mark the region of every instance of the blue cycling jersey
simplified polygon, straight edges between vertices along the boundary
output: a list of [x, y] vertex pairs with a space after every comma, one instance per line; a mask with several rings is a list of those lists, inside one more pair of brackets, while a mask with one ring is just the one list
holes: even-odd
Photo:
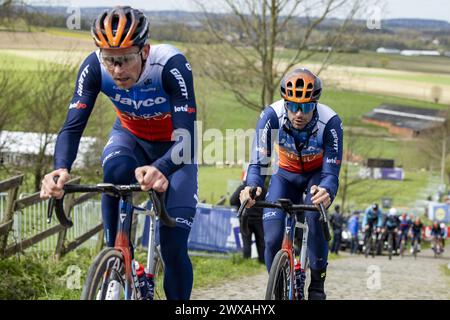
[[[191, 67], [182, 53], [170, 45], [163, 44], [151, 46], [150, 53], [143, 71], [137, 83], [129, 89], [122, 89], [116, 86], [112, 78], [99, 60], [99, 51], [94, 52], [88, 56], [80, 67], [73, 96], [69, 108], [66, 120], [58, 136], [55, 149], [54, 165], [55, 169], [64, 168], [70, 170], [76, 156], [80, 139], [94, 106], [97, 96], [101, 90], [112, 102], [117, 114], [117, 123], [124, 129], [141, 139], [148, 141], [172, 141], [175, 129], [183, 129], [188, 131], [190, 135], [190, 159], [194, 159], [194, 124], [196, 116], [196, 108]], [[167, 177], [184, 165], [175, 163], [171, 159], [172, 150], [180, 143], [189, 142], [180, 138], [164, 155], [152, 164]]]
[[381, 209], [378, 209], [375, 213], [374, 210], [370, 207], [366, 209], [363, 220], [362, 224], [362, 228], [364, 228], [367, 224], [370, 226], [382, 227], [383, 222], [382, 219], [382, 213]]
[[283, 170], [283, 174], [298, 175], [304, 175], [318, 170], [322, 172], [319, 186], [325, 188], [333, 200], [338, 190], [339, 174], [342, 157], [343, 129], [341, 119], [332, 109], [325, 105], [319, 103], [310, 123], [302, 130], [296, 130], [290, 124], [282, 99], [267, 107], [262, 113], [256, 127], [256, 134], [253, 142], [251, 159], [247, 174], [247, 186], [263, 186], [271, 160], [272, 155], [274, 155], [274, 161], [272, 161], [272, 172], [276, 174], [279, 168]]

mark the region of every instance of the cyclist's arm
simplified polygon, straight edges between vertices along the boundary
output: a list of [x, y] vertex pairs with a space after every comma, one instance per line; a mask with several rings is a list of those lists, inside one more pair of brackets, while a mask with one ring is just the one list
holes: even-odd
[[247, 186], [257, 186], [263, 188], [264, 186], [264, 181], [266, 177], [265, 172], [269, 169], [272, 152], [272, 146], [273, 142], [272, 135], [277, 133], [271, 130], [279, 130], [279, 123], [277, 114], [271, 107], [267, 107], [262, 113], [256, 127], [256, 132], [252, 144], [252, 151], [250, 163], [248, 167], [246, 182]]
[[54, 156], [54, 169], [66, 168], [70, 172], [73, 163], [76, 157], [81, 137], [93, 108], [97, 97], [101, 87], [101, 72], [100, 63], [95, 52], [92, 52], [85, 60], [80, 67], [75, 85], [74, 93], [71, 101], [65, 122], [57, 137]]
[[383, 222], [382, 215], [382, 211], [380, 210], [378, 210], [378, 216], [377, 227], [380, 227], [381, 229]]
[[343, 150], [343, 129], [341, 119], [336, 115], [328, 122], [325, 128], [323, 140], [324, 149], [321, 179], [319, 186], [326, 189], [329, 194], [332, 202], [337, 194], [339, 183], [339, 173], [341, 165]]
[[164, 90], [171, 96], [171, 109], [173, 130], [172, 139], [176, 141], [166, 153], [152, 164], [166, 177], [170, 175], [187, 164], [192, 164], [196, 158], [195, 151], [195, 138], [196, 102], [195, 98], [193, 77], [190, 65], [186, 59], [182, 54], [178, 54], [168, 60], [164, 68], [162, 74], [162, 79]]

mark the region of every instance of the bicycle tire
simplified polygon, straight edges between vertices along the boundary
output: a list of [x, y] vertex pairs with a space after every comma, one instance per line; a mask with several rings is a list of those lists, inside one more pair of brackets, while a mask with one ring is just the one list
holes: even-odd
[[371, 243], [371, 252], [372, 258], [376, 258], [375, 257], [377, 246], [376, 236], [374, 240], [374, 238], [372, 238]]
[[[121, 280], [122, 289], [125, 285], [125, 268], [123, 256], [121, 252], [113, 248], [105, 248], [98, 254], [88, 271], [81, 295], [81, 300], [97, 300], [99, 291], [99, 285], [103, 285], [103, 290], [106, 288], [103, 282], [104, 277], [107, 273], [111, 274], [115, 273], [119, 277], [116, 279]], [[102, 292], [100, 296], [100, 300], [104, 300], [106, 292]], [[116, 266], [116, 270], [112, 269]]]
[[311, 280], [311, 274], [310, 269], [309, 260], [307, 257], [305, 265], [305, 272], [306, 276], [305, 277], [304, 294], [305, 300], [308, 300], [308, 290]]
[[404, 255], [404, 242], [405, 241], [401, 240], [400, 245], [400, 255], [402, 259]]
[[367, 258], [370, 252], [371, 247], [372, 243], [372, 241], [371, 237], [367, 237], [366, 239], [365, 248], [365, 258]]
[[165, 267], [160, 251], [159, 246], [157, 246], [156, 251], [156, 256], [155, 271], [154, 278], [155, 276], [154, 289], [154, 300], [165, 300], [166, 298], [163, 286], [164, 281], [164, 277]]
[[393, 259], [392, 258], [393, 250], [393, 237], [391, 233], [390, 233], [388, 237], [388, 248], [389, 260]]
[[285, 250], [280, 250], [275, 256], [270, 270], [269, 275], [268, 283], [266, 291], [265, 300], [289, 300], [289, 290], [291, 290], [292, 297], [294, 297], [293, 288], [294, 290], [294, 280], [292, 276], [291, 268], [291, 264], [288, 252]]

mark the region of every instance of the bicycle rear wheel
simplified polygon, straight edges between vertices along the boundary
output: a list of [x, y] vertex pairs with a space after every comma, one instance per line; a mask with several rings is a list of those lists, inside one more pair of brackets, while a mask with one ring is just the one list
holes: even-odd
[[164, 274], [165, 268], [160, 251], [158, 246], [155, 253], [155, 269], [154, 280], [155, 278], [154, 287], [154, 299], [161, 300], [167, 299], [166, 298], [163, 286], [164, 278]]
[[123, 256], [121, 252], [113, 248], [106, 248], [101, 251], [89, 268], [81, 296], [81, 300], [121, 300], [125, 299], [125, 289], [128, 285], [125, 279], [125, 266]]
[[366, 237], [365, 246], [365, 258], [367, 258], [370, 253], [370, 252], [372, 245], [372, 240], [371, 235], [367, 235]]
[[393, 235], [390, 233], [388, 237], [388, 248], [389, 260], [393, 259], [392, 258], [393, 248]]
[[288, 252], [285, 250], [280, 250], [276, 255], [274, 259], [270, 270], [268, 283], [266, 293], [265, 300], [289, 300], [294, 299], [294, 280], [292, 275], [293, 273], [291, 269], [291, 263]]

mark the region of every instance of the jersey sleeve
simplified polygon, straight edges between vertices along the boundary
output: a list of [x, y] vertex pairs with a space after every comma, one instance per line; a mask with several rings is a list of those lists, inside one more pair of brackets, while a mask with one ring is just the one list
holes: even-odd
[[69, 105], [66, 119], [59, 133], [56, 141], [54, 157], [54, 169], [67, 168], [70, 172], [73, 162], [75, 161], [81, 137], [94, 106], [97, 97], [101, 87], [101, 72], [100, 63], [95, 52], [92, 52], [85, 60], [82, 64], [79, 70], [72, 99]]
[[163, 69], [162, 80], [164, 89], [170, 97], [171, 103], [172, 123], [174, 132], [171, 138], [176, 141], [166, 153], [152, 164], [167, 177], [186, 164], [193, 163], [196, 159], [195, 129], [196, 113], [196, 104], [192, 70], [186, 58], [180, 53], [169, 59]]
[[257, 186], [263, 188], [266, 175], [270, 165], [272, 153], [273, 141], [275, 137], [272, 137], [279, 128], [279, 123], [277, 114], [271, 107], [267, 107], [261, 114], [258, 122], [256, 126], [256, 132], [252, 144], [252, 148], [250, 161], [247, 172], [246, 186]]
[[339, 183], [339, 174], [342, 160], [343, 150], [343, 126], [340, 118], [336, 115], [326, 125], [324, 132], [323, 142], [324, 150], [321, 180], [319, 186], [326, 189], [333, 201], [337, 194]]

